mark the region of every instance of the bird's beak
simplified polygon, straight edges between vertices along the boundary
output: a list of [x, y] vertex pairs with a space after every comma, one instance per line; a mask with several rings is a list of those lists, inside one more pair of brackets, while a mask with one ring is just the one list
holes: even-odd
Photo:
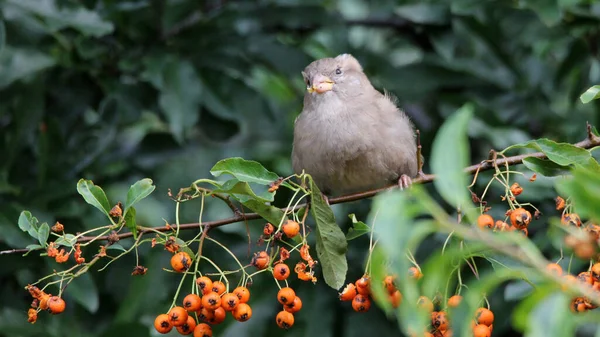
[[325, 93], [326, 92], [332, 90], [333, 86], [335, 82], [333, 81], [329, 78], [323, 75], [317, 74], [312, 80], [312, 87], [308, 87], [307, 90], [309, 93], [316, 92], [319, 94]]

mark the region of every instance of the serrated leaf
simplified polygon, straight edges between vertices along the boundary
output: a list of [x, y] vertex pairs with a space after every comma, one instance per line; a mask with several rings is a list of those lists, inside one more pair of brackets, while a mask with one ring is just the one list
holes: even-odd
[[334, 214], [323, 198], [322, 194], [314, 182], [311, 177], [310, 181], [311, 199], [312, 203], [311, 207], [311, 211], [316, 223], [316, 247], [318, 260], [322, 268], [324, 279], [327, 285], [337, 290], [343, 286], [348, 268], [346, 256], [347, 246], [347, 242], [343, 233], [335, 221]]
[[580, 97], [580, 99], [582, 103], [586, 104], [592, 101], [592, 100], [599, 99], [600, 97], [600, 85], [595, 85], [587, 89]]
[[534, 157], [528, 157], [523, 159], [523, 163], [526, 167], [532, 171], [547, 177], [550, 177], [564, 175], [569, 173], [569, 167], [559, 165], [552, 161], [548, 160], [541, 159]]
[[132, 207], [126, 212], [124, 219], [125, 219], [125, 223], [127, 227], [132, 232], [134, 239], [137, 239], [138, 234], [137, 232], [136, 213], [136, 209]]
[[156, 186], [153, 185], [153, 181], [148, 178], [140, 180], [135, 183], [129, 188], [126, 201], [125, 206], [124, 212], [127, 212], [129, 208], [141, 200], [145, 198], [155, 190]]
[[436, 177], [434, 184], [437, 190], [440, 194], [450, 205], [455, 206], [466, 205], [469, 201], [467, 189], [467, 178], [465, 174], [464, 169], [468, 164], [470, 158], [467, 131], [468, 124], [473, 114], [473, 105], [464, 105], [445, 121], [439, 130], [433, 142], [431, 154], [431, 164], [432, 172]]
[[79, 194], [83, 196], [84, 200], [89, 204], [93, 206], [102, 211], [105, 215], [109, 216], [109, 213], [111, 209], [109, 202], [104, 191], [100, 187], [95, 185], [91, 180], [80, 179], [77, 185], [77, 190]]
[[223, 174], [228, 174], [243, 182], [254, 183], [264, 185], [269, 185], [280, 177], [276, 174], [269, 171], [256, 161], [245, 160], [239, 157], [234, 157], [221, 160], [214, 165], [210, 172], [213, 176], [217, 177]]
[[76, 237], [72, 234], [65, 234], [65, 235], [58, 238], [54, 241], [56, 245], [61, 246], [71, 247], [75, 245], [77, 241]]
[[45, 222], [39, 227], [37, 235], [38, 234], [37, 238], [40, 244], [44, 247], [45, 247], [49, 236], [50, 230], [50, 229], [49, 225]]
[[348, 215], [352, 222], [352, 226], [348, 231], [346, 235], [346, 240], [349, 241], [357, 238], [361, 236], [370, 232], [370, 227], [363, 222], [357, 220], [355, 214], [350, 214]]
[[31, 212], [27, 211], [21, 211], [18, 221], [18, 225], [21, 230], [28, 233], [33, 239], [38, 239], [38, 220], [36, 217], [32, 216]]

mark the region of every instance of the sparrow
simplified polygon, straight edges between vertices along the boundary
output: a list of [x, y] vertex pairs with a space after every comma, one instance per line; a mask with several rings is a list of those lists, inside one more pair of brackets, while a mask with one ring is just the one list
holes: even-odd
[[418, 172], [417, 149], [414, 128], [407, 115], [397, 107], [395, 99], [376, 90], [367, 77], [358, 61], [351, 54], [343, 54], [333, 58], [323, 58], [310, 63], [302, 72], [306, 88], [303, 103], [303, 110], [295, 120], [292, 156], [292, 165], [295, 173], [299, 174], [304, 171], [311, 175], [317, 185], [325, 195], [334, 195], [354, 193], [383, 187], [397, 182], [401, 189], [408, 187]]

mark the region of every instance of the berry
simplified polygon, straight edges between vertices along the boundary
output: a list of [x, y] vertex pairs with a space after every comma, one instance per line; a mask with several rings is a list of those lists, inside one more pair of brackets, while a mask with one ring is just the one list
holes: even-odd
[[473, 336], [476, 337], [489, 337], [491, 336], [491, 332], [489, 327], [485, 325], [483, 325], [479, 324], [481, 325], [476, 325], [473, 329]]
[[462, 296], [460, 295], [454, 295], [448, 299], [448, 306], [451, 307], [457, 307], [459, 306], [461, 301], [462, 301]]
[[546, 266], [546, 270], [558, 276], [561, 276], [563, 272], [562, 268], [559, 264], [555, 263], [551, 263]]
[[221, 306], [221, 297], [217, 294], [218, 293], [212, 292], [208, 294], [207, 294], [202, 297], [202, 304], [203, 308], [205, 308], [209, 310], [215, 310]]
[[367, 296], [361, 294], [357, 294], [352, 301], [352, 305], [353, 309], [357, 312], [365, 312], [369, 310], [371, 306], [371, 302]]
[[520, 195], [523, 191], [523, 188], [516, 182], [511, 185], [510, 189], [513, 195], [516, 196]]
[[339, 299], [342, 301], [352, 301], [352, 300], [357, 294], [356, 286], [352, 283], [349, 283], [343, 290], [339, 295]]
[[187, 321], [183, 325], [176, 327], [177, 331], [182, 335], [189, 335], [193, 333], [196, 326], [196, 321], [193, 316], [188, 315]]
[[276, 322], [279, 327], [283, 329], [288, 329], [293, 326], [294, 322], [294, 316], [292, 313], [285, 311], [280, 311], [276, 316]]
[[438, 312], [434, 315], [432, 315], [432, 324], [435, 329], [440, 330], [447, 330], [449, 326], [448, 318], [445, 312], [443, 311], [439, 311], [441, 312]]
[[417, 302], [417, 305], [422, 308], [426, 310], [428, 312], [433, 312], [434, 306], [432, 302], [428, 297], [424, 296], [420, 296]]
[[171, 323], [167, 314], [161, 314], [156, 317], [154, 322], [154, 326], [157, 331], [162, 334], [166, 334], [172, 330], [173, 326]]
[[252, 310], [250, 306], [246, 303], [239, 303], [237, 307], [233, 310], [233, 316], [237, 321], [244, 322], [250, 319], [252, 315]]
[[292, 288], [288, 287], [287, 287], [280, 289], [277, 295], [277, 299], [280, 303], [284, 305], [288, 303], [292, 303], [294, 299], [296, 296], [295, 292]]
[[591, 267], [591, 271], [592, 275], [595, 279], [597, 281], [599, 281], [600, 279], [600, 262], [597, 263], [596, 263]]
[[531, 221], [531, 213], [525, 209], [523, 208], [517, 208], [510, 213], [510, 219], [513, 226], [518, 229], [522, 229], [527, 227]]
[[482, 324], [488, 326], [489, 326], [493, 323], [494, 319], [494, 315], [492, 311], [486, 308], [481, 308], [477, 309], [475, 317], [478, 324]]
[[391, 303], [393, 308], [397, 308], [400, 304], [402, 300], [402, 295], [400, 291], [398, 290], [396, 290], [392, 293], [390, 293], [388, 298]]
[[416, 267], [410, 267], [408, 270], [408, 275], [414, 279], [419, 280], [423, 275], [421, 271]]
[[64, 312], [66, 306], [65, 301], [61, 298], [57, 296], [53, 296], [49, 298], [47, 302], [48, 310], [51, 314], [59, 314], [63, 312]]
[[248, 289], [245, 287], [237, 287], [233, 292], [238, 298], [240, 303], [244, 303], [248, 302], [250, 297], [250, 293]]
[[208, 292], [212, 291], [213, 283], [211, 279], [205, 276], [203, 276], [196, 279], [196, 283], [201, 292], [204, 294], [208, 293]]
[[261, 251], [257, 253], [255, 253], [255, 254], [251, 261], [251, 264], [257, 268], [257, 269], [262, 270], [268, 267], [270, 260], [270, 258], [266, 251]]
[[187, 322], [188, 314], [186, 310], [182, 307], [176, 306], [171, 309], [168, 314], [170, 323], [174, 326], [177, 327], [182, 325], [186, 323]]
[[196, 311], [200, 310], [202, 306], [201, 299], [198, 295], [194, 294], [188, 294], [183, 300], [183, 308], [184, 308], [188, 311]]
[[492, 217], [490, 215], [486, 214], [480, 214], [477, 220], [477, 224], [479, 228], [484, 229], [490, 229], [494, 227], [494, 221]]
[[268, 237], [269, 236], [274, 232], [274, 226], [272, 224], [268, 223], [264, 226], [263, 230], [263, 234]]
[[290, 270], [288, 266], [286, 264], [282, 263], [277, 263], [273, 268], [273, 275], [275, 279], [282, 281], [288, 278], [290, 274]]
[[367, 296], [370, 294], [370, 279], [368, 275], [364, 275], [362, 278], [358, 279], [355, 283], [357, 292], [362, 295]]
[[290, 303], [285, 304], [283, 307], [284, 310], [293, 314], [301, 310], [302, 306], [302, 302], [300, 298], [301, 297], [296, 296], [292, 302]]
[[503, 231], [501, 232], [509, 231], [511, 230], [511, 226], [505, 222], [501, 220], [497, 220], [495, 223], [495, 230], [498, 231]]
[[[389, 275], [384, 278], [384, 285], [386, 289], [390, 294], [394, 292], [396, 289], [395, 281], [395, 277], [391, 275]], [[410, 273], [410, 268], [409, 270], [409, 275]]]
[[211, 290], [219, 295], [220, 295], [224, 294], [226, 290], [226, 286], [223, 282], [219, 281], [214, 281]]
[[292, 238], [296, 236], [299, 232], [300, 228], [299, 224], [295, 221], [291, 220], [288, 220], [283, 224], [282, 229], [284, 233], [288, 238]]
[[191, 259], [189, 255], [185, 252], [179, 252], [175, 254], [174, 254], [171, 259], [171, 265], [174, 271], [179, 272], [184, 272], [188, 270], [191, 264]]
[[215, 310], [214, 311], [212, 316], [208, 323], [215, 325], [222, 323], [225, 320], [226, 316], [226, 311], [221, 307], [220, 307]]
[[240, 300], [235, 293], [227, 293], [222, 296], [221, 301], [221, 305], [224, 309], [226, 311], [233, 311], [240, 302]]
[[196, 326], [193, 333], [193, 337], [212, 337], [212, 329], [208, 324], [204, 323], [201, 323], [197, 325]]
[[210, 310], [206, 308], [203, 308], [199, 311], [201, 312], [197, 312], [198, 316], [198, 318], [206, 322], [210, 322], [214, 321], [215, 312], [214, 310]]
[[565, 213], [561, 218], [561, 224], [567, 226], [572, 226], [581, 227], [582, 224], [579, 216], [575, 213]]

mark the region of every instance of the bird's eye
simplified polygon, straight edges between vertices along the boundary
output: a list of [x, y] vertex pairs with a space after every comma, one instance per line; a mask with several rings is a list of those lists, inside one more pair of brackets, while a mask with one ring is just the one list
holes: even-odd
[[342, 72], [343, 71], [339, 68], [337, 68], [335, 72], [337, 75], [340, 75]]
[[305, 79], [305, 82], [307, 86], [310, 86], [310, 80], [309, 79]]

